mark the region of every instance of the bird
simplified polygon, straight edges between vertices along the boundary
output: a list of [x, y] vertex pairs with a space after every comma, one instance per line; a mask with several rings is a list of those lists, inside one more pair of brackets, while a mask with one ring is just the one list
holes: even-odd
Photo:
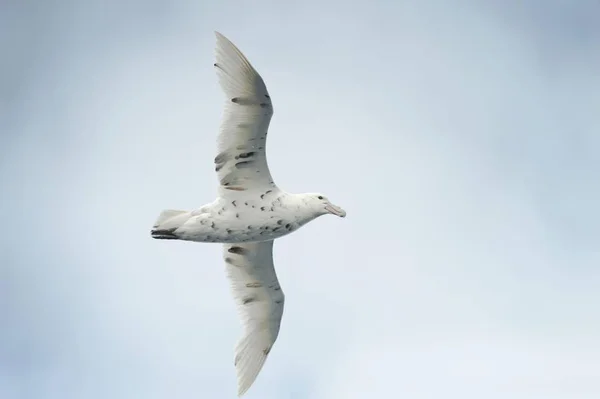
[[226, 97], [225, 105], [217, 141], [217, 154], [214, 161], [218, 184], [216, 200], [193, 210], [180, 210], [168, 209], [161, 211], [151, 230], [151, 238], [223, 244], [223, 260], [244, 331], [235, 348], [234, 364], [236, 369], [238, 398], [243, 396], [256, 380], [278, 336], [284, 308], [284, 294], [278, 281], [273, 261], [273, 244], [274, 240], [292, 233], [316, 218], [329, 214], [344, 218], [347, 212], [320, 193], [293, 194], [280, 189], [274, 182], [267, 163], [266, 150], [268, 128], [274, 112], [272, 100], [263, 79], [240, 50], [222, 34], [216, 31], [216, 61], [214, 65], [220, 86]]

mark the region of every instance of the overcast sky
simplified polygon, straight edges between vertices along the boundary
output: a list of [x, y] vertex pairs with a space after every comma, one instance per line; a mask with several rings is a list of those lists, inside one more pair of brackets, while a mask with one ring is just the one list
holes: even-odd
[[217, 182], [212, 165], [223, 99], [214, 71], [214, 29], [223, 33], [242, 49], [264, 78], [274, 102], [268, 156], [273, 176], [280, 187], [291, 192], [320, 191], [348, 211], [348, 218], [323, 217], [275, 243], [274, 258], [287, 303], [278, 340], [247, 398], [274, 399], [441, 399], [596, 399], [600, 397], [600, 186], [600, 4], [596, 1], [423, 1], [191, 1], [145, 0], [27, 1], [5, 0], [0, 3], [0, 220], [0, 398], [14, 399], [234, 398], [236, 389], [233, 348], [241, 331], [218, 245], [152, 240], [148, 230], [163, 208], [191, 209], [213, 200]]

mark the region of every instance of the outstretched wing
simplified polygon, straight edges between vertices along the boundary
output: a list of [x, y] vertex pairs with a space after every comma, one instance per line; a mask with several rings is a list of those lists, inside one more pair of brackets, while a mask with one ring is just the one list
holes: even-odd
[[244, 331], [242, 338], [238, 342], [235, 352], [235, 362], [238, 384], [238, 395], [242, 396], [254, 382], [264, 363], [278, 335], [284, 307], [284, 294], [280, 287], [274, 267], [272, 255], [273, 241], [238, 244], [228, 244], [224, 246], [224, 257], [233, 293], [243, 325]]
[[268, 166], [266, 156], [266, 137], [273, 111], [272, 103], [266, 87], [261, 77], [238, 48], [220, 33], [215, 32], [217, 40], [215, 65], [221, 87], [227, 97], [218, 140], [218, 154], [215, 159], [215, 167], [220, 184], [220, 196], [235, 196], [236, 192], [251, 190], [264, 192], [275, 187]]

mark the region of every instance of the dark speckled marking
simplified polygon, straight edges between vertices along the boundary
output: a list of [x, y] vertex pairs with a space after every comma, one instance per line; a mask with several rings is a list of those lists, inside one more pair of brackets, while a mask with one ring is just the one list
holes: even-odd
[[262, 108], [266, 108], [270, 105], [267, 103], [260, 103], [260, 107]]
[[252, 151], [251, 152], [241, 153], [239, 154], [239, 158], [245, 159], [246, 158], [253, 157], [256, 153]]
[[276, 305], [277, 304], [279, 304], [283, 303], [283, 300], [275, 300]]
[[214, 162], [216, 166], [215, 169], [217, 172], [223, 168], [227, 161], [229, 157], [229, 156], [226, 152], [222, 152], [215, 157]]
[[265, 349], [264, 348], [263, 352], [265, 356], [269, 354], [271, 349], [271, 347], [269, 347]]
[[229, 256], [225, 258], [225, 263], [226, 263], [232, 266], [238, 267], [242, 267], [242, 265], [238, 263], [236, 263], [235, 259], [231, 258]]
[[272, 190], [268, 190], [263, 194], [261, 194], [260, 198], [263, 199], [264, 199], [265, 196], [272, 192]]
[[256, 301], [256, 297], [254, 296], [247, 296], [249, 297], [244, 297], [242, 300], [243, 304], [245, 305], [253, 302]]
[[227, 227], [226, 232], [228, 234], [230, 234], [234, 231], [232, 230], [228, 228]]
[[240, 175], [234, 171], [231, 171], [220, 178], [220, 184], [223, 186], [239, 186], [243, 185], [245, 180], [248, 180], [248, 178]]
[[239, 169], [247, 168], [251, 167], [251, 165], [255, 162], [250, 160], [251, 161], [242, 161], [235, 164], [235, 167]]
[[248, 253], [248, 250], [242, 247], [238, 246], [233, 246], [228, 249], [229, 254], [230, 253], [241, 255], [244, 255]]
[[236, 218], [239, 218], [239, 214], [237, 212], [235, 215]]
[[285, 225], [285, 228], [289, 230], [290, 230], [292, 226], [291, 225], [290, 223], [289, 223]]
[[285, 220], [281, 220], [281, 219], [277, 221], [278, 226], [279, 225], [283, 225], [284, 221]]
[[229, 158], [227, 153], [226, 152], [222, 152], [215, 157], [214, 162], [215, 164], [219, 164], [227, 161], [228, 157]]
[[282, 289], [278, 286], [277, 286], [272, 289], [275, 291], [279, 291]]
[[265, 211], [266, 210], [266, 206], [265, 208], [264, 206], [260, 208], [262, 210], [260, 211]]
[[257, 105], [256, 102], [255, 98], [235, 97], [231, 99], [232, 102], [243, 106], [253, 106]]
[[235, 200], [231, 202], [234, 207], [237, 207], [237, 204]]
[[[265, 94], [265, 97], [269, 99], [270, 99], [270, 96], [267, 94]], [[216, 65], [216, 64], [215, 63], [215, 65]]]

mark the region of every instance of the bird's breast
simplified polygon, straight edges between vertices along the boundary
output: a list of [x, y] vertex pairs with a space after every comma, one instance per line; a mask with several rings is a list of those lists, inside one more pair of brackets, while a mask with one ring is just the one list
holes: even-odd
[[288, 234], [298, 229], [301, 225], [293, 214], [280, 207], [266, 205], [241, 203], [242, 205], [235, 203], [233, 205], [217, 206], [210, 211], [197, 215], [192, 227], [186, 226], [188, 233], [184, 239], [200, 242], [227, 243], [233, 243], [263, 241], [273, 240]]

